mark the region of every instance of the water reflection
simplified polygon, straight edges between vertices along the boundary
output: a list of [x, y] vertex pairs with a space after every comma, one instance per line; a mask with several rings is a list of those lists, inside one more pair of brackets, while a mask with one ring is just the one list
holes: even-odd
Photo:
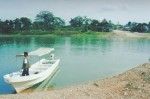
[[30, 45], [30, 44], [32, 40], [32, 36], [31, 38], [27, 37], [17, 37], [13, 38], [14, 40], [14, 42], [16, 45], [18, 47], [22, 45], [26, 46]]
[[46, 46], [52, 47], [57, 44], [57, 45], [61, 45], [64, 44], [65, 40], [65, 39], [60, 36], [50, 36], [48, 37], [37, 37], [33, 38], [35, 39], [35, 43], [34, 41], [35, 45], [37, 45], [43, 47], [48, 47]]
[[100, 38], [97, 36], [77, 36], [75, 37], [71, 37], [71, 41], [70, 41], [72, 46], [78, 46], [75, 48], [78, 48], [80, 50], [94, 50], [92, 51], [96, 50], [100, 50], [104, 53], [109, 51], [111, 48], [111, 41], [112, 43], [111, 39], [103, 37], [104, 38]]
[[15, 41], [13, 41], [15, 40], [11, 38], [13, 37], [0, 37], [0, 46], [6, 46], [4, 45], [14, 44]]

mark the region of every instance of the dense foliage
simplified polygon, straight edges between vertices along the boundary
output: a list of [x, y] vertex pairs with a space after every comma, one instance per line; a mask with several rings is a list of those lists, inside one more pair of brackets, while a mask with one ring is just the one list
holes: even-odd
[[124, 26], [123, 30], [134, 32], [139, 32], [143, 33], [146, 32], [150, 32], [150, 21], [147, 25], [147, 23], [139, 23], [133, 22], [129, 22]]
[[86, 17], [76, 16], [78, 17], [73, 18], [68, 22], [70, 23], [69, 25], [65, 25], [65, 21], [59, 17], [54, 16], [53, 13], [52, 13], [48, 11], [41, 11], [40, 13], [36, 15], [34, 22], [30, 22], [32, 21], [28, 18], [26, 17], [17, 18], [13, 20], [6, 20], [4, 21], [0, 20], [0, 33], [6, 34], [10, 34], [18, 32], [19, 33], [23, 32], [27, 32], [30, 33], [32, 31], [46, 31], [51, 32], [55, 30], [65, 30], [85, 32], [90, 31], [104, 32], [108, 32], [112, 30], [115, 25], [110, 22], [112, 21], [109, 21], [109, 22], [105, 19], [100, 22], [100, 21], [94, 19], [90, 19]]
[[90, 19], [86, 17], [85, 17], [78, 16], [70, 20], [70, 26], [75, 28], [79, 28], [83, 31], [88, 31], [88, 30], [100, 32], [109, 32], [113, 29], [113, 25], [110, 20], [109, 22], [105, 19], [104, 18], [101, 22], [99, 21], [94, 19]]
[[52, 31], [56, 29], [57, 28], [64, 27], [65, 25], [65, 21], [62, 19], [58, 17], [55, 17], [51, 12], [47, 11], [44, 11], [40, 12], [40, 13], [36, 15], [36, 18], [34, 22], [30, 22], [32, 21], [28, 18], [26, 17], [17, 18], [14, 20], [9, 20], [1, 21], [0, 19], [0, 33], [9, 34], [13, 33], [14, 32], [27, 32], [35, 30], [46, 31]]
[[3, 20], [5, 21], [0, 20], [0, 33], [6, 34], [21, 33], [30, 33], [34, 31], [35, 33], [36, 34], [39, 30], [42, 34], [42, 32], [49, 33], [55, 31], [60, 31], [58, 32], [65, 31], [76, 31], [81, 33], [82, 32], [94, 31], [95, 32], [109, 32], [115, 29], [119, 29], [128, 31], [137, 32], [150, 32], [150, 22], [149, 24], [143, 23], [128, 22], [125, 26], [117, 24], [118, 25], [113, 24], [110, 20], [108, 21], [105, 19], [104, 19], [101, 21], [95, 19], [91, 19], [86, 17], [76, 16], [78, 17], [71, 18], [68, 25], [66, 25], [65, 21], [59, 17], [55, 16], [52, 12], [46, 11], [41, 11], [41, 12], [37, 14], [34, 21], [32, 22], [29, 18], [25, 17], [17, 18], [13, 20]]

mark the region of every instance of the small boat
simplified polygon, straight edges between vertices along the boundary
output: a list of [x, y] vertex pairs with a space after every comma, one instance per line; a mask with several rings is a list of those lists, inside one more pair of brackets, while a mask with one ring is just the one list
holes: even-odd
[[[22, 76], [22, 70], [8, 74], [4, 75], [3, 77], [6, 83], [10, 84], [11, 85], [15, 88], [16, 92], [18, 93], [24, 90], [33, 86], [34, 85], [39, 83], [43, 81], [47, 78], [54, 75], [55, 72], [57, 71], [60, 60], [61, 59], [54, 59], [54, 54], [51, 54], [51, 52], [55, 49], [53, 48], [40, 48], [34, 51], [30, 52], [29, 53], [29, 57], [32, 56], [40, 57], [44, 55], [49, 54], [50, 56], [50, 58], [48, 59], [41, 59], [35, 63], [31, 65], [31, 67], [29, 69], [29, 75], [27, 76]], [[23, 54], [19, 54], [21, 55], [17, 55], [18, 57], [23, 56]]]

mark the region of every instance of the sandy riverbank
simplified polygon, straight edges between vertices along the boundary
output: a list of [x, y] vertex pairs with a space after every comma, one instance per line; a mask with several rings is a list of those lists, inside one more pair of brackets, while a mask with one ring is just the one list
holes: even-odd
[[1, 94], [0, 99], [148, 99], [150, 96], [150, 63], [145, 63], [123, 73], [113, 77], [104, 79], [105, 80], [93, 81], [83, 85], [74, 86], [66, 88], [55, 90], [41, 92], [29, 93], [16, 94], [8, 95], [2, 95]]
[[114, 30], [112, 34], [114, 35], [112, 36], [122, 37], [126, 37], [139, 38], [146, 38], [150, 39], [150, 33], [144, 33], [132, 32], [126, 31]]

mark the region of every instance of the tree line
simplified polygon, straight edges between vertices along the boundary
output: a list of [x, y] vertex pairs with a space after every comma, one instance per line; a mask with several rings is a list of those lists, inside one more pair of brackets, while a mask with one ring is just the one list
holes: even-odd
[[37, 14], [34, 21], [32, 23], [31, 19], [30, 19], [26, 17], [17, 18], [13, 20], [3, 20], [5, 21], [0, 20], [0, 33], [6, 34], [10, 34], [18, 32], [19, 33], [24, 32], [29, 33], [32, 31], [45, 31], [52, 32], [56, 30], [60, 30], [76, 31], [85, 32], [89, 31], [100, 32], [109, 32], [115, 29], [119, 29], [128, 31], [137, 32], [150, 32], [150, 22], [149, 24], [143, 23], [128, 22], [128, 24], [124, 25], [125, 26], [112, 23], [110, 19], [109, 21], [105, 19], [104, 19], [101, 21], [95, 19], [91, 19], [86, 17], [77, 16], [73, 18], [71, 18], [68, 25], [66, 25], [66, 23], [62, 18], [55, 16], [52, 12], [46, 11], [41, 11], [41, 12]]
[[123, 30], [134, 32], [146, 33], [150, 33], [150, 22], [148, 23], [142, 23], [132, 22], [128, 22], [123, 28]]
[[6, 33], [8, 34], [14, 32], [19, 32], [35, 30], [50, 31], [54, 30], [57, 27], [61, 27], [65, 25], [64, 19], [63, 21], [61, 18], [57, 17], [54, 16], [51, 12], [47, 11], [43, 11], [41, 12], [38, 14], [37, 14], [34, 22], [30, 21], [32, 20], [26, 17], [17, 18], [14, 20], [9, 20], [1, 21], [0, 19], [0, 33]]
[[62, 29], [75, 30], [83, 32], [90, 31], [107, 32], [109, 32], [113, 30], [114, 24], [110, 21], [105, 20], [107, 19], [103, 19], [101, 22], [95, 19], [92, 19], [85, 17], [78, 16], [73, 18], [69, 21], [69, 25], [66, 25], [65, 21], [59, 17], [54, 16], [52, 12], [46, 11], [41, 11], [41, 12], [37, 14], [34, 21], [32, 23], [31, 19], [30, 19], [26, 17], [17, 18], [13, 20], [3, 20], [5, 21], [0, 20], [0, 33], [9, 34], [13, 33], [14, 32], [28, 32], [34, 30], [47, 31], [51, 32], [53, 31], [61, 28]]

